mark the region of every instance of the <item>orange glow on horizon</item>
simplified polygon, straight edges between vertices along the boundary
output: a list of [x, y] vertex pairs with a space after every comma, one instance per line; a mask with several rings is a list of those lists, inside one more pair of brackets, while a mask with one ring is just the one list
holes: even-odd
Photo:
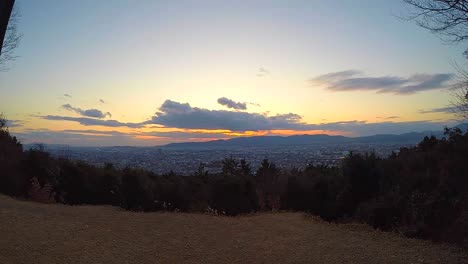
[[165, 139], [168, 137], [164, 137], [149, 135], [137, 135], [133, 137], [136, 139], [148, 140], [161, 139]]

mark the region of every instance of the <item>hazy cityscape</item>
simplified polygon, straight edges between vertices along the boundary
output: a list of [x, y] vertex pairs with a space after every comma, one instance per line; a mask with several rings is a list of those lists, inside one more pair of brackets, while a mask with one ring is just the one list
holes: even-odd
[[158, 174], [163, 174], [172, 171], [179, 174], [189, 175], [196, 171], [201, 163], [208, 172], [221, 172], [223, 158], [232, 157], [236, 159], [244, 159], [251, 163], [252, 168], [257, 169], [264, 158], [272, 162], [278, 167], [286, 169], [305, 167], [307, 164], [337, 166], [344, 157], [350, 152], [357, 153], [374, 152], [379, 156], [384, 157], [390, 155], [392, 151], [397, 152], [402, 147], [412, 146], [407, 144], [384, 144], [380, 143], [370, 144], [352, 143], [354, 144], [316, 144], [291, 146], [238, 148], [211, 148], [183, 149], [164, 147], [80, 147], [58, 146], [46, 146], [47, 150], [56, 157], [63, 157], [83, 161], [90, 164], [101, 166], [107, 163], [111, 163], [118, 168], [143, 168]]

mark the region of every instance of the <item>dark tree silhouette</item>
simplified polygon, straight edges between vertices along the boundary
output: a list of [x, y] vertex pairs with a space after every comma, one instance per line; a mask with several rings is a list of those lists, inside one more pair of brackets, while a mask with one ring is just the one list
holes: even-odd
[[0, 71], [3, 71], [7, 69], [5, 64], [9, 61], [13, 60], [17, 57], [14, 54], [14, 50], [18, 47], [21, 37], [21, 36], [18, 32], [17, 27], [19, 15], [18, 9], [14, 8], [13, 9], [15, 0], [0, 0], [0, 65]]
[[1, 0], [0, 3], [0, 52], [1, 55], [5, 34], [6, 34], [8, 22], [10, 18], [13, 7], [15, 0]]
[[462, 68], [463, 67], [456, 66], [458, 73], [458, 80], [451, 91], [452, 99], [451, 103], [453, 111], [461, 121], [468, 120], [468, 71]]
[[408, 4], [414, 7], [416, 11], [411, 13], [408, 18], [416, 21], [418, 25], [440, 36], [445, 40], [454, 43], [468, 40], [468, 0], [403, 0]]
[[0, 192], [12, 195], [17, 195], [24, 192], [29, 180], [21, 176], [19, 172], [21, 156], [23, 151], [22, 146], [16, 138], [11, 136], [8, 130], [6, 117], [0, 112]]
[[250, 163], [248, 163], [245, 159], [241, 159], [240, 164], [240, 171], [241, 175], [246, 176], [252, 176], [252, 171]]
[[222, 167], [222, 173], [226, 175], [234, 175], [238, 174], [239, 166], [238, 162], [232, 157], [228, 158], [225, 158], [222, 162], [223, 166]]

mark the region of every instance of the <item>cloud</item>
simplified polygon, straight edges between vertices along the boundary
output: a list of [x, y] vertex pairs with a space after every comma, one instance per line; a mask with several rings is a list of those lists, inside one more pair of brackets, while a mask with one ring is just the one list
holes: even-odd
[[[68, 130], [60, 130], [58, 131], [46, 129], [31, 129], [20, 132], [12, 133], [24, 143], [33, 143], [60, 144], [82, 146], [86, 145], [89, 146], [105, 146], [128, 145], [136, 146], [137, 145], [147, 145], [147, 142], [138, 139], [132, 135], [114, 131], [110, 132], [102, 131], [95, 131], [96, 133], [92, 131]], [[153, 144], [158, 143], [158, 141], [154, 139]], [[164, 141], [160, 143], [166, 143]]]
[[117, 131], [111, 131], [89, 130], [64, 130], [60, 132], [67, 133], [75, 133], [95, 135], [106, 136], [124, 136], [122, 135], [131, 136], [150, 136], [167, 138], [176, 139], [183, 139], [187, 140], [192, 138], [196, 138], [201, 139], [206, 138], [210, 139], [217, 138], [219, 139], [224, 138], [234, 137], [234, 135], [229, 135], [225, 133], [210, 133], [210, 131], [202, 132], [186, 130], [187, 131], [148, 131], [128, 132], [128, 133]]
[[223, 139], [236, 137], [234, 135], [230, 135], [225, 133], [215, 133], [186, 131], [155, 131], [153, 132], [145, 132], [141, 133], [141, 135], [146, 136], [154, 136], [167, 138], [172, 139], [180, 139], [184, 140], [197, 139]]
[[26, 129], [23, 131], [13, 133], [24, 143], [34, 143], [59, 144], [83, 146], [83, 145], [94, 146], [137, 146], [160, 145], [172, 142], [203, 141], [217, 139], [225, 139], [235, 137], [229, 135], [219, 134], [184, 131], [179, 131], [129, 132], [111, 131], [89, 130], [60, 130], [38, 129]]
[[[70, 121], [86, 126], [119, 127], [157, 129], [149, 133], [137, 132], [139, 136], [171, 138], [175, 140], [180, 139], [190, 140], [194, 138], [226, 138], [237, 135], [246, 135], [253, 131], [268, 135], [282, 132], [279, 130], [303, 131], [307, 133], [327, 133], [327, 131], [340, 134], [353, 135], [394, 134], [431, 130], [440, 130], [447, 122], [420, 121], [408, 122], [393, 122], [389, 119], [399, 118], [397, 116], [381, 117], [388, 120], [382, 122], [370, 123], [364, 120], [345, 120], [336, 122], [306, 123], [301, 116], [295, 113], [291, 113], [271, 115], [270, 113], [256, 113], [222, 110], [211, 110], [192, 106], [188, 103], [182, 103], [170, 100], [166, 100], [154, 115], [146, 121], [135, 123], [112, 120], [103, 120], [94, 118], [61, 116], [53, 115], [35, 116], [47, 120]], [[167, 131], [156, 131], [163, 127]]]
[[96, 126], [115, 127], [119, 127], [140, 128], [146, 125], [143, 123], [126, 123], [120, 122], [116, 120], [103, 120], [84, 117], [70, 117], [64, 116], [48, 115], [46, 116], [38, 116], [41, 118], [46, 120], [65, 121], [71, 121], [80, 123], [81, 125], [88, 126]]
[[181, 103], [169, 100], [166, 100], [159, 109], [159, 111], [146, 123], [163, 125], [167, 127], [172, 127], [194, 129], [225, 129], [233, 131], [252, 131], [276, 129], [297, 129], [302, 130], [307, 129], [307, 124], [301, 122], [301, 117], [294, 113], [272, 116], [268, 116], [263, 114], [242, 112], [237, 112], [222, 110], [210, 110], [196, 107], [192, 107], [187, 103]]
[[434, 74], [416, 74], [409, 77], [390, 76], [374, 77], [364, 77], [362, 72], [354, 70], [347, 70], [349, 71], [334, 72], [318, 76], [308, 81], [312, 85], [318, 85], [325, 86], [327, 90], [336, 91], [350, 91], [365, 90], [374, 91], [378, 93], [388, 93], [400, 95], [406, 95], [429, 90], [440, 89], [445, 89], [449, 87], [449, 82], [453, 79], [453, 75], [444, 73]]
[[11, 128], [15, 127], [19, 127], [23, 126], [23, 124], [24, 122], [20, 120], [6, 120], [6, 123], [7, 127]]
[[187, 129], [222, 129], [241, 132], [246, 131], [292, 130], [301, 131], [311, 131], [315, 130], [324, 131], [338, 131], [355, 135], [367, 135], [387, 133], [394, 134], [428, 130], [439, 130], [446, 124], [428, 121], [402, 122], [393, 122], [389, 121], [374, 123], [370, 123], [364, 120], [346, 120], [342, 121], [313, 124], [304, 122], [300, 115], [293, 113], [272, 115], [255, 113], [227, 111], [225, 110], [210, 110], [202, 108], [194, 107], [187, 103], [181, 103], [169, 100], [166, 100], [156, 114], [145, 124], [156, 124], [168, 127]]
[[424, 110], [419, 110], [419, 113], [423, 114], [434, 113], [446, 113], [453, 114], [455, 113], [455, 109], [452, 107], [444, 107], [440, 108], [436, 108]]
[[289, 114], [279, 114], [275, 116], [273, 116], [269, 117], [273, 120], [288, 120], [296, 122], [300, 122], [302, 118], [300, 115], [292, 113], [287, 113]]
[[356, 70], [346, 70], [348, 71], [333, 72], [317, 76], [310, 81], [318, 81], [327, 83], [329, 82], [333, 82], [337, 80], [346, 79], [353, 77], [353, 76], [361, 74], [361, 72]]
[[66, 93], [62, 95], [65, 97], [71, 98], [73, 97], [69, 94]]
[[382, 117], [380, 116], [375, 118], [382, 119], [396, 119], [401, 117], [399, 116], [394, 116]]
[[69, 104], [65, 104], [61, 106], [63, 108], [70, 111], [77, 113], [83, 116], [96, 118], [103, 119], [101, 118], [111, 117], [111, 113], [109, 112], [104, 113], [100, 110], [96, 109], [88, 109], [84, 110], [80, 108], [74, 107]]
[[270, 71], [262, 67], [260, 68], [259, 68], [257, 73], [257, 77], [265, 77], [271, 75]]
[[218, 103], [227, 107], [230, 108], [238, 110], [246, 110], [247, 108], [245, 101], [244, 103], [240, 102], [236, 102], [232, 100], [225, 97], [222, 97], [217, 100]]

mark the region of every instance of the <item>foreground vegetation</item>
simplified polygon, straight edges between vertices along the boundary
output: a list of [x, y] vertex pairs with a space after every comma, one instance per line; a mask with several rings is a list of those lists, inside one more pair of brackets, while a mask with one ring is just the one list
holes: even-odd
[[308, 212], [329, 221], [354, 220], [361, 221], [381, 230], [401, 232], [408, 236], [466, 244], [468, 239], [468, 133], [463, 134], [459, 129], [446, 129], [446, 138], [427, 137], [414, 148], [404, 148], [387, 158], [380, 158], [372, 153], [363, 155], [351, 154], [344, 159], [340, 167], [308, 166], [302, 170], [283, 171], [265, 159], [255, 173], [246, 160], [224, 159], [222, 172], [214, 174], [206, 172], [202, 166], [190, 177], [177, 175], [172, 172], [160, 175], [141, 169], [131, 168], [117, 169], [111, 163], [99, 168], [82, 162], [53, 157], [42, 149], [38, 148], [24, 151], [19, 141], [8, 133], [5, 122], [1, 122], [0, 137], [0, 192], [13, 196], [44, 202], [55, 202], [72, 205], [83, 204], [109, 204], [136, 211], [162, 211], [207, 212], [232, 215], [276, 209]]

